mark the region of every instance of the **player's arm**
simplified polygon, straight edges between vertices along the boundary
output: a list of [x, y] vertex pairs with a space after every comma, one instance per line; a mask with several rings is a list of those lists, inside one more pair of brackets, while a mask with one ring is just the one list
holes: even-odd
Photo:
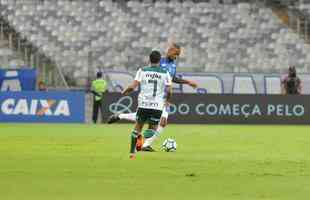
[[142, 79], [142, 71], [143, 70], [139, 69], [136, 74], [136, 76], [134, 80], [131, 85], [130, 85], [124, 90], [122, 92], [123, 95], [127, 95], [136, 89], [139, 85]]
[[193, 81], [181, 78], [182, 77], [174, 76], [172, 80], [173, 83], [181, 84], [185, 84], [191, 86], [193, 88], [197, 88], [197, 83]]
[[134, 79], [133, 83], [124, 90], [122, 92], [123, 95], [127, 95], [136, 89], [139, 85], [139, 81], [135, 80]]

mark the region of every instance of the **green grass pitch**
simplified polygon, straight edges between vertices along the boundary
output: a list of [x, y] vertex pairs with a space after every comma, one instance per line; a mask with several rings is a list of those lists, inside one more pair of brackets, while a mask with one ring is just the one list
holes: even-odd
[[171, 137], [176, 139], [178, 146], [177, 152], [173, 153], [162, 152], [148, 153], [138, 153], [136, 161], [128, 158], [130, 133], [134, 125], [46, 125], [0, 124], [0, 200], [9, 200], [122, 200], [169, 200], [173, 199], [182, 200], [225, 200], [245, 200], [268, 199], [276, 200], [309, 199], [310, 193], [310, 126], [246, 126], [214, 125], [169, 125], [155, 145], [157, 149], [165, 138]]

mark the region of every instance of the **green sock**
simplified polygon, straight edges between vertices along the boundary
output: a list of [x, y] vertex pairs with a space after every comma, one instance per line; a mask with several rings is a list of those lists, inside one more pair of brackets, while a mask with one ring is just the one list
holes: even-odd
[[136, 145], [137, 141], [138, 133], [137, 131], [133, 131], [131, 135], [131, 140], [130, 153], [135, 153], [136, 151]]
[[144, 136], [144, 138], [148, 139], [146, 138], [151, 138], [155, 133], [156, 135], [156, 131], [155, 131], [151, 129], [146, 129], [148, 130], [145, 130], [143, 134]]

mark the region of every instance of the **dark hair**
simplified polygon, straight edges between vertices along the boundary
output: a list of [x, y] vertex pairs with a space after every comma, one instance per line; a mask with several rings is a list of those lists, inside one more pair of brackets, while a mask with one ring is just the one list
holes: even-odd
[[102, 78], [102, 72], [97, 72], [96, 77], [98, 78]]
[[152, 51], [149, 57], [150, 59], [151, 64], [156, 64], [160, 62], [161, 56], [160, 52], [156, 50]]
[[290, 66], [288, 70], [288, 76], [291, 77], [296, 77], [296, 68], [294, 66]]

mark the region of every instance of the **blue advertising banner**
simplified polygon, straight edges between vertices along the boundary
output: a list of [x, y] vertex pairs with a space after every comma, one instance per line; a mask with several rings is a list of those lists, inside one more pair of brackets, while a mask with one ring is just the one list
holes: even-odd
[[23, 92], [0, 92], [0, 122], [17, 122], [26, 123], [30, 122], [37, 123], [41, 122], [48, 123], [84, 123], [85, 119], [85, 94], [82, 92], [36, 92], [27, 91]]
[[12, 70], [0, 69], [0, 91], [34, 91], [36, 88], [36, 80], [37, 74], [35, 69], [20, 69]]

